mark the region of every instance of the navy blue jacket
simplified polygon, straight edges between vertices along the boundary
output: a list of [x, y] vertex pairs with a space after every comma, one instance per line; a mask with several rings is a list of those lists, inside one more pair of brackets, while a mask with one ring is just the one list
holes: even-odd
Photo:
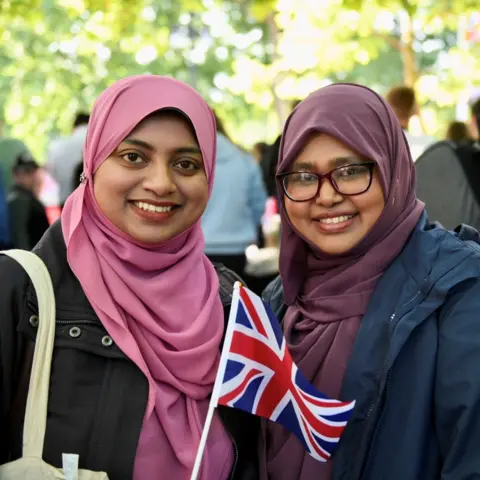
[[[463, 480], [480, 478], [480, 240], [478, 232], [464, 225], [452, 233], [430, 223], [424, 213], [404, 249], [382, 276], [374, 292], [361, 324], [347, 368], [340, 399], [357, 401], [353, 415], [341, 438], [339, 446], [333, 457], [334, 467], [333, 480]], [[264, 298], [281, 319], [285, 311], [281, 284], [278, 278], [264, 291]]]

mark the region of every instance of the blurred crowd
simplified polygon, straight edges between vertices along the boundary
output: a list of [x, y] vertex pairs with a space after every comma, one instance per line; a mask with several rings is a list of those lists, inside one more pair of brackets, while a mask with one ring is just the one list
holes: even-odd
[[[235, 142], [225, 126], [226, 121], [215, 115], [217, 126], [217, 160], [215, 181], [211, 198], [202, 219], [202, 225], [205, 237], [205, 254], [215, 263], [221, 263], [248, 280], [254, 291], [260, 292], [278, 272], [278, 257], [280, 222], [278, 213], [277, 188], [275, 176], [281, 140], [280, 134], [273, 143], [259, 141], [249, 150]], [[0, 248], [10, 247], [31, 250], [38, 242], [49, 225], [58, 219], [67, 198], [80, 184], [83, 167], [82, 154], [88, 128], [89, 116], [88, 112], [79, 112], [73, 121], [71, 134], [54, 140], [49, 145], [44, 166], [38, 162], [21, 139], [0, 136]], [[412, 120], [426, 130], [414, 89], [406, 86], [398, 86], [391, 89], [385, 97], [402, 127], [414, 161], [425, 158], [420, 163], [428, 166], [428, 176], [431, 183], [431, 168], [436, 169], [439, 164], [429, 160], [433, 151], [435, 158], [448, 147], [454, 163], [460, 158], [478, 155], [478, 129], [480, 114], [480, 100], [470, 102], [471, 118], [468, 122], [451, 121], [442, 139], [411, 132]], [[480, 190], [475, 184], [479, 178], [474, 166], [469, 169], [467, 182], [472, 191]], [[480, 212], [478, 222], [470, 217], [465, 220], [480, 228]], [[292, 102], [292, 111], [300, 101]], [[451, 194], [459, 196], [465, 193], [458, 191]], [[422, 176], [424, 167], [416, 173]], [[432, 190], [438, 186], [433, 182]], [[477, 201], [480, 206], [480, 192]]]

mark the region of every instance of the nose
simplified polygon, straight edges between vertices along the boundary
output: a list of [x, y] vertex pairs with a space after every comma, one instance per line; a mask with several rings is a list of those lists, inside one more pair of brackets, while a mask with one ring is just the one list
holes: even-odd
[[328, 178], [322, 179], [319, 191], [314, 201], [319, 205], [321, 205], [327, 208], [330, 208], [336, 204], [340, 203], [343, 199], [343, 197], [333, 186], [331, 182]]
[[146, 174], [143, 183], [144, 188], [159, 197], [165, 197], [175, 192], [177, 188], [173, 178], [173, 173], [167, 161], [152, 161], [149, 168], [145, 170]]

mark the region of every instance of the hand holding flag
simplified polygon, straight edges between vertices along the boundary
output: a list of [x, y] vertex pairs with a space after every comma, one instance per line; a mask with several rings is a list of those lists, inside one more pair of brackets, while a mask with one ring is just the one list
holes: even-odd
[[355, 401], [346, 402], [330, 399], [309, 383], [293, 362], [278, 320], [267, 305], [255, 294], [237, 283], [234, 290], [228, 325], [217, 376], [212, 394], [209, 410], [191, 480], [197, 477], [214, 409], [219, 404], [243, 410], [279, 423], [296, 435], [309, 454], [321, 462], [328, 460], [337, 444], [355, 405]]

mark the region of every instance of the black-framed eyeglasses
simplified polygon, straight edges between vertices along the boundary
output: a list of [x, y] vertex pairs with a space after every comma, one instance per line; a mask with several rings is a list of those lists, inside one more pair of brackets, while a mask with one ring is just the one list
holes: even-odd
[[373, 170], [376, 164], [375, 162], [362, 162], [338, 167], [323, 175], [306, 171], [295, 171], [278, 174], [277, 177], [281, 182], [285, 195], [291, 200], [297, 202], [303, 202], [308, 201], [316, 197], [319, 192], [324, 179], [328, 179], [335, 190], [341, 195], [350, 196], [359, 195], [366, 192], [371, 187], [373, 176]]

